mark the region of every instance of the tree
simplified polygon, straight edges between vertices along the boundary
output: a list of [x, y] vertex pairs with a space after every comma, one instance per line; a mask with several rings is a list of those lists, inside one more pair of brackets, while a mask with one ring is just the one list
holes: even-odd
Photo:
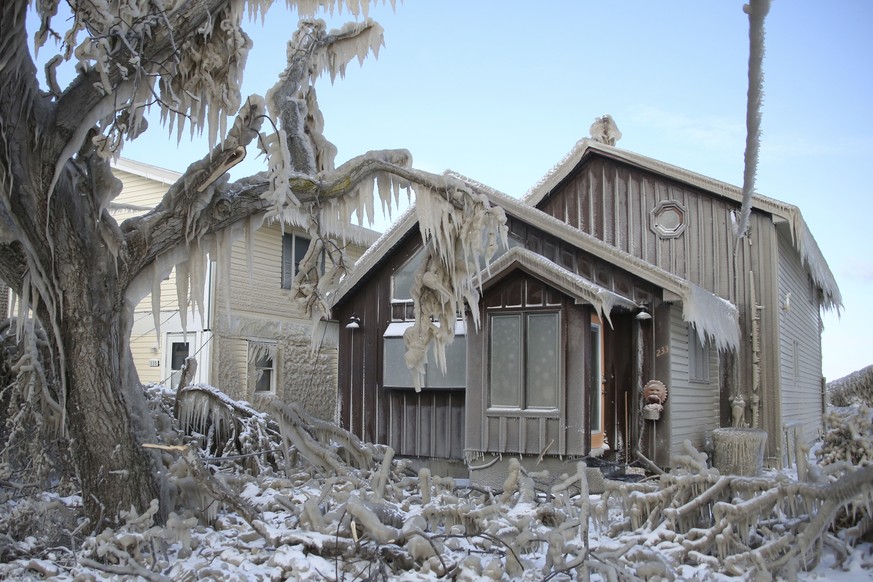
[[[133, 308], [174, 265], [196, 304], [205, 254], [226, 251], [236, 226], [256, 227], [264, 218], [306, 226], [315, 240], [295, 282], [297, 300], [316, 318], [327, 316], [326, 292], [341, 278], [346, 266], [339, 248], [322, 234], [348, 222], [353, 213], [370, 216], [375, 180], [384, 199], [414, 184], [422, 232], [431, 254], [419, 282], [415, 346], [452, 341], [432, 322], [454, 317], [463, 301], [477, 301], [473, 279], [481, 257], [488, 258], [505, 232], [505, 218], [474, 187], [460, 181], [411, 169], [411, 155], [403, 150], [368, 152], [334, 169], [334, 147], [321, 135], [322, 121], [313, 84], [324, 70], [334, 78], [352, 58], [362, 59], [382, 44], [381, 27], [368, 20], [329, 33], [321, 21], [303, 18], [289, 46], [288, 65], [266, 97], [241, 98], [239, 89], [250, 41], [241, 28], [244, 11], [266, 12], [271, 0], [121, 0], [93, 2], [67, 0], [74, 17], [63, 37], [51, 28], [60, 0], [40, 0], [34, 4], [42, 24], [35, 38], [38, 47], [51, 37], [60, 38], [63, 51], [46, 65], [47, 92], [40, 89], [36, 68], [28, 50], [25, 21], [29, 0], [5, 0], [0, 11], [0, 274], [45, 329], [55, 387], [41, 393], [59, 429], [69, 435], [87, 512], [92, 519], [114, 521], [120, 510], [148, 508], [151, 499], [162, 498], [159, 458], [141, 445], [154, 435], [131, 356], [129, 342]], [[143, 113], [151, 104], [158, 108], [170, 130], [208, 131], [212, 150], [189, 167], [150, 214], [118, 224], [106, 209], [121, 189], [108, 164], [124, 143], [149, 130]], [[229, 184], [226, 172], [255, 146], [268, 155], [270, 171]], [[305, 16], [344, 5], [365, 10], [366, 2], [335, 0], [319, 3], [299, 1], [297, 10]], [[58, 86], [54, 70], [65, 61], [76, 64], [76, 76], [64, 90]], [[410, 360], [410, 368], [422, 367], [426, 351], [420, 348]], [[321, 257], [327, 258], [326, 273], [318, 272]]]

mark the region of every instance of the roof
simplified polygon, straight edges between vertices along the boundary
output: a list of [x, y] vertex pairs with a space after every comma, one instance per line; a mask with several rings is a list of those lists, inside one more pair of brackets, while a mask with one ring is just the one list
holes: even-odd
[[518, 267], [542, 280], [576, 300], [577, 304], [583, 303], [593, 305], [598, 313], [608, 320], [613, 307], [619, 306], [632, 311], [640, 306], [632, 299], [605, 288], [557, 264], [545, 257], [527, 249], [514, 247], [493, 261], [482, 277], [482, 286], [487, 287], [489, 282]]
[[[537, 206], [588, 156], [598, 154], [671, 178], [741, 204], [743, 197], [742, 188], [640, 154], [601, 143], [587, 137], [577, 142], [573, 149], [521, 198], [526, 205]], [[795, 248], [817, 287], [823, 292], [823, 307], [839, 309], [842, 305], [842, 297], [834, 276], [825, 260], [798, 207], [769, 197], [755, 195], [752, 199], [752, 207], [772, 215], [777, 219], [788, 223]]]
[[[738, 311], [733, 304], [690, 282], [610, 245], [510, 196], [456, 173], [446, 173], [462, 181], [475, 192], [486, 196], [492, 204], [502, 207], [504, 211], [546, 232], [662, 288], [683, 304], [683, 318], [695, 326], [701, 336], [709, 336], [720, 349], [733, 349], [739, 345]], [[331, 298], [331, 306], [339, 304], [409, 235], [418, 222], [413, 205], [394, 224], [357, 262], [351, 272], [341, 283]], [[584, 298], [586, 285], [596, 303], [585, 297], [592, 305], [606, 307], [604, 300], [617, 299], [601, 295], [598, 300], [592, 283], [537, 255], [538, 269], [553, 280], [563, 279], [563, 285], [574, 290], [569, 295]], [[532, 259], [516, 252], [507, 261], [523, 262], [530, 268], [533, 263]], [[629, 299], [623, 298], [617, 304], [637, 306]], [[495, 267], [500, 268], [502, 257], [495, 260]], [[489, 277], [487, 271], [482, 274], [483, 280]], [[702, 309], [704, 303], [714, 309]]]

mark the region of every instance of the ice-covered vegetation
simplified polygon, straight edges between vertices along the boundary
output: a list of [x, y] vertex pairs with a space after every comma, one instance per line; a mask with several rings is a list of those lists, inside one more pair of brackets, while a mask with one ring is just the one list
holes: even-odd
[[[188, 386], [177, 395], [156, 385], [148, 388], [150, 409], [160, 431], [151, 447], [160, 452], [170, 486], [166, 521], [159, 524], [157, 500], [145, 512], [127, 511], [118, 526], [93, 528], [83, 516], [81, 497], [66, 490], [42, 493], [4, 479], [0, 539], [0, 576], [22, 578], [120, 575], [152, 580], [208, 578], [217, 580], [256, 579], [336, 580], [361, 578], [538, 580], [547, 579], [639, 580], [796, 578], [802, 571], [870, 570], [873, 566], [870, 544], [873, 465], [847, 462], [808, 466], [802, 453], [794, 469], [753, 478], [718, 474], [703, 454], [688, 446], [671, 472], [638, 482], [606, 481], [604, 494], [590, 495], [584, 462], [571, 474], [533, 473], [513, 462], [502, 488], [493, 490], [411, 468], [408, 461], [394, 459], [390, 448], [361, 442], [332, 424], [319, 422], [294, 407], [278, 402], [265, 402], [265, 414], [208, 386]], [[865, 439], [871, 440], [868, 412]]]
[[[153, 438], [129, 347], [133, 306], [151, 292], [157, 331], [159, 327], [160, 283], [175, 267], [180, 305], [190, 304], [202, 314], [207, 255], [220, 265], [218, 272], [229, 273], [231, 243], [270, 220], [306, 229], [312, 242], [293, 283], [292, 296], [316, 325], [328, 314], [328, 296], [350, 267], [342, 249], [357, 236], [350, 222], [373, 219], [375, 203], [394, 208], [400, 194], [414, 192], [428, 256], [415, 284], [416, 324], [408, 333], [410, 369], [423, 369], [431, 344], [441, 365], [445, 346], [455, 336], [436, 323], [451, 320], [479, 295], [473, 276], [505, 237], [504, 213], [458, 180], [413, 169], [407, 150], [371, 151], [335, 166], [336, 149], [325, 137], [314, 84], [323, 74], [333, 80], [344, 74], [347, 64], [377, 53], [382, 44], [382, 27], [367, 18], [367, 0], [288, 0], [301, 19], [288, 44], [286, 67], [266, 93], [243, 98], [240, 87], [251, 42], [241, 26], [246, 16], [264, 16], [273, 0], [97, 0], [66, 2], [70, 17], [60, 12], [61, 0], [0, 2], [0, 244], [0, 276], [20, 298], [18, 336], [28, 361], [16, 367], [15, 397], [35, 403], [28, 408], [74, 442], [73, 452], [90, 517], [113, 520], [131, 505], [144, 512], [152, 499], [164, 497], [158, 456], [140, 446]], [[121, 189], [108, 163], [130, 141], [148, 130], [146, 111], [157, 108], [167, 129], [176, 134], [207, 132], [210, 151], [192, 163], [152, 212], [118, 223], [107, 209]], [[227, 171], [253, 151], [265, 154], [267, 171], [230, 184]], [[36, 50], [59, 50], [45, 68], [45, 82], [42, 86], [28, 45], [31, 32]], [[357, 21], [330, 31], [316, 14], [346, 10]], [[36, 358], [37, 337], [24, 338], [40, 327], [45, 359]], [[28, 11], [39, 17], [37, 31], [27, 31]], [[73, 78], [65, 88], [57, 83], [61, 77]], [[33, 315], [40, 325], [22, 323]]]

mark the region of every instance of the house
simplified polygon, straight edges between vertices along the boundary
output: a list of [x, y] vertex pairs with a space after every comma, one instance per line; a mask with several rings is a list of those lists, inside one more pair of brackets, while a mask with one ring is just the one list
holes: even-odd
[[412, 318], [408, 288], [423, 251], [415, 213], [406, 213], [365, 255], [335, 295], [334, 316], [340, 324], [340, 423], [363, 439], [392, 446], [399, 455], [471, 478], [498, 482], [510, 456], [532, 467], [561, 469], [566, 460], [596, 456], [622, 461], [632, 460], [636, 451], [667, 468], [686, 440], [702, 449], [711, 430], [736, 425], [767, 430], [766, 463], [778, 467], [787, 451], [786, 430], [801, 430], [808, 439], [816, 437], [824, 407], [821, 367], [821, 310], [841, 307], [840, 291], [797, 207], [764, 197], [754, 197], [749, 234], [737, 244], [732, 228], [743, 198], [739, 188], [597, 141], [585, 138], [520, 201], [456, 175], [507, 213], [510, 247], [484, 270], [478, 312], [481, 325], [477, 330], [470, 313], [456, 324], [456, 337], [447, 354], [447, 374], [428, 368], [422, 392], [415, 392], [402, 358], [402, 333]]
[[[297, 266], [308, 248], [309, 238], [303, 230], [277, 224], [267, 224], [236, 240], [228, 257], [220, 262], [213, 256], [207, 264], [203, 294], [203, 315], [188, 302], [181, 306], [177, 294], [175, 273], [171, 272], [159, 283], [160, 293], [147, 296], [135, 308], [131, 347], [140, 380], [177, 387], [181, 368], [188, 356], [194, 356], [199, 364], [193, 381], [213, 384], [233, 397], [252, 401], [258, 394], [272, 394], [303, 405], [310, 413], [327, 420], [335, 419], [336, 353], [335, 326], [326, 326], [315, 339], [310, 318], [299, 312], [290, 292]], [[123, 158], [114, 163], [113, 171], [123, 184], [122, 192], [111, 204], [110, 210], [119, 222], [147, 211], [156, 205], [179, 174]], [[356, 242], [345, 249], [351, 260], [356, 260], [379, 235], [373, 231], [357, 227], [352, 229]]]

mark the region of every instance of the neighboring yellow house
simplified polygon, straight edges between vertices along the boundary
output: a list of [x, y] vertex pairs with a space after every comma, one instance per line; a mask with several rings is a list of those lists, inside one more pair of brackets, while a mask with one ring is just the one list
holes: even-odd
[[[199, 363], [194, 381], [211, 384], [233, 397], [253, 401], [260, 394], [270, 394], [302, 405], [311, 413], [328, 420], [335, 420], [337, 375], [336, 323], [329, 323], [313, 343], [311, 321], [301, 314], [291, 298], [290, 291], [296, 268], [310, 242], [304, 230], [267, 223], [252, 236], [254, 248], [247, 252], [245, 237], [232, 245], [229, 278], [213, 259], [209, 261], [204, 294], [204, 320], [187, 304], [187, 333], [183, 332], [173, 273], [162, 282], [157, 319], [161, 327], [157, 334], [151, 296], [145, 297], [135, 309], [131, 348], [141, 382], [163, 383], [174, 388], [186, 357], [193, 355]], [[120, 223], [155, 206], [180, 174], [122, 158], [114, 164], [115, 175], [123, 182], [123, 190], [109, 208]], [[376, 232], [356, 227], [355, 238], [371, 244], [380, 236]], [[353, 245], [346, 250], [350, 260], [355, 261], [366, 248]], [[248, 255], [252, 258], [251, 272], [248, 266]], [[229, 283], [229, 294], [223, 287]]]

